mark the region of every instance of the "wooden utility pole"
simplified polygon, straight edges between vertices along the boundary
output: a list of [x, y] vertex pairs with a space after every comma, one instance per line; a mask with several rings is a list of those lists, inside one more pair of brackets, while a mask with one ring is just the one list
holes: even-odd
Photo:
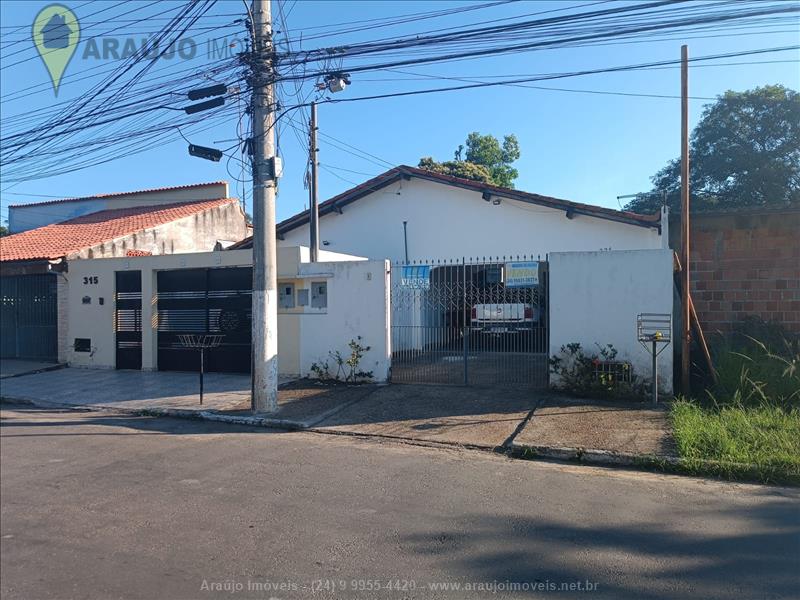
[[253, 61], [251, 67], [253, 129], [252, 133], [253, 211], [254, 224], [253, 237], [252, 341], [252, 385], [251, 405], [254, 412], [275, 412], [277, 407], [278, 362], [277, 347], [277, 269], [275, 208], [276, 186], [280, 168], [275, 155], [274, 130], [274, 72], [270, 0], [252, 0], [253, 38]]
[[318, 198], [318, 162], [317, 125], [317, 107], [316, 102], [311, 102], [311, 109], [310, 136], [310, 145], [309, 154], [311, 166], [311, 179], [309, 188], [310, 198], [310, 262], [318, 262], [319, 244], [319, 221]]
[[690, 263], [690, 209], [689, 164], [688, 97], [688, 46], [684, 44], [681, 48], [681, 256], [682, 268], [681, 275], [682, 279], [681, 346], [681, 392], [686, 396], [690, 396], [690, 356], [691, 334]]

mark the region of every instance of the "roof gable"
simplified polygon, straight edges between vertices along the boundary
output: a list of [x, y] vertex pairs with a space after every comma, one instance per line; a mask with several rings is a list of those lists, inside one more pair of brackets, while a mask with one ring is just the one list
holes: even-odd
[[[343, 207], [391, 184], [401, 179], [418, 178], [502, 198], [506, 198], [565, 211], [570, 216], [579, 214], [645, 227], [656, 228], [660, 227], [660, 214], [643, 215], [626, 211], [622, 211], [550, 197], [437, 173], [405, 165], [401, 165], [371, 179], [324, 202], [319, 205], [320, 216], [334, 212], [340, 212]], [[306, 210], [277, 224], [278, 235], [286, 233], [309, 222], [310, 211]]]

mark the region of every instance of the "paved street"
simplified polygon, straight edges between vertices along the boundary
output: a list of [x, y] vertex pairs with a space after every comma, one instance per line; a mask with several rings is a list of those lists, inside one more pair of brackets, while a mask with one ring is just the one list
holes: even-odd
[[[315, 433], [288, 433], [203, 422], [125, 416], [94, 412], [63, 412], [5, 405], [0, 433], [2, 502], [0, 533], [3, 598], [504, 598], [508, 597], [675, 598], [796, 598], [800, 545], [800, 494], [797, 490], [509, 459], [484, 452], [423, 447]], [[513, 585], [551, 589], [518, 594], [505, 591]], [[551, 591], [564, 583], [574, 591]]]

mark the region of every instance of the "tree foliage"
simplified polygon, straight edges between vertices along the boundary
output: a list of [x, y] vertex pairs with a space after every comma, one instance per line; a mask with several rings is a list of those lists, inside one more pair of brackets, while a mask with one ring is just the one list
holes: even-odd
[[[728, 91], [706, 107], [690, 139], [690, 187], [693, 210], [732, 209], [747, 206], [780, 206], [800, 204], [800, 94], [778, 84], [741, 92]], [[661, 204], [664, 192], [671, 210], [680, 210], [680, 159], [674, 159], [652, 177], [653, 189], [651, 193], [637, 197], [626, 208], [639, 212], [654, 212]]]
[[513, 183], [520, 173], [512, 165], [521, 155], [517, 138], [514, 134], [505, 136], [502, 143], [494, 136], [489, 134], [483, 135], [477, 132], [472, 132], [467, 136], [466, 147], [460, 144], [455, 153], [454, 160], [450, 161], [438, 162], [429, 156], [421, 159], [418, 166], [424, 169], [439, 173], [470, 179], [508, 188], [513, 188]]

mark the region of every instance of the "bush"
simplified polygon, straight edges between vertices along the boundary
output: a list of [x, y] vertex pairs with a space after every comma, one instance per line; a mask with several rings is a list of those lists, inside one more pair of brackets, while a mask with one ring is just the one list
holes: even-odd
[[640, 399], [644, 395], [643, 382], [637, 380], [629, 363], [616, 360], [618, 352], [613, 345], [598, 346], [599, 352], [594, 354], [585, 353], [580, 343], [572, 343], [561, 347], [560, 352], [549, 359], [550, 369], [559, 379], [559, 388], [570, 393], [605, 398], [633, 398]]
[[[352, 339], [347, 343], [351, 354], [345, 358], [338, 350], [329, 352], [329, 359], [319, 363], [313, 363], [310, 368], [315, 377], [323, 381], [331, 381], [353, 383], [368, 381], [373, 378], [373, 372], [360, 370], [359, 366], [364, 354], [372, 348], [361, 344], [362, 339], [360, 335], [356, 339]], [[332, 374], [330, 361], [332, 361], [337, 370]]]

